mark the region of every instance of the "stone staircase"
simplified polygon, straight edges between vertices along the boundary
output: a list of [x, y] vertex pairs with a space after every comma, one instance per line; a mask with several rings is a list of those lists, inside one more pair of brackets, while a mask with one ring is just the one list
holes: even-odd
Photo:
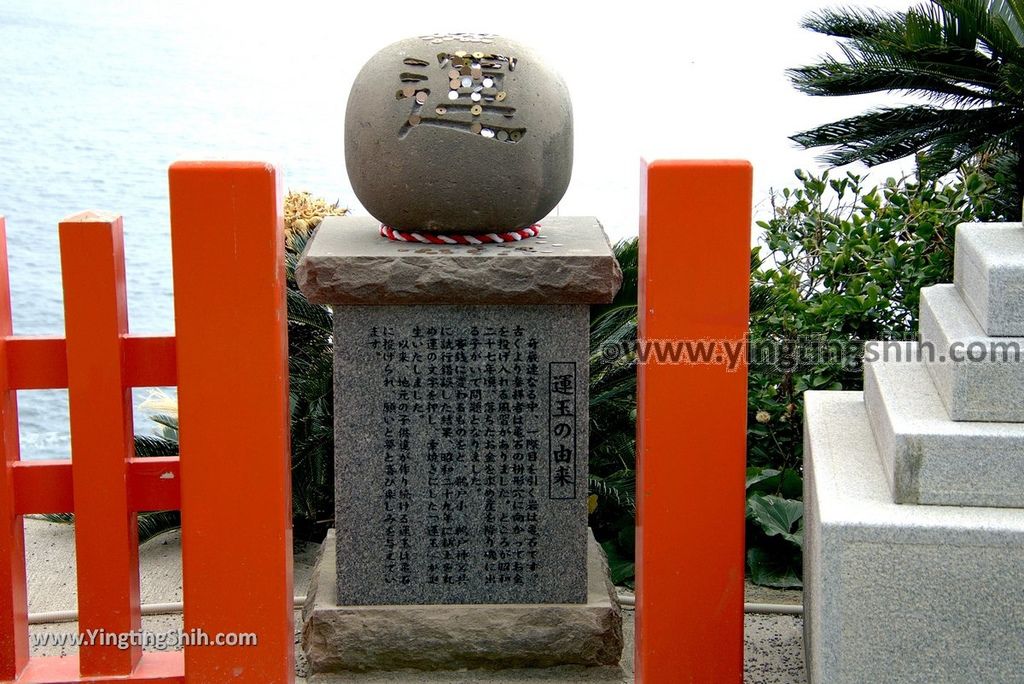
[[954, 283], [922, 289], [919, 342], [873, 342], [865, 348], [864, 392], [807, 392], [805, 396], [805, 651], [810, 682], [1024, 682], [1024, 225], [1014, 224], [964, 224], [957, 229]]

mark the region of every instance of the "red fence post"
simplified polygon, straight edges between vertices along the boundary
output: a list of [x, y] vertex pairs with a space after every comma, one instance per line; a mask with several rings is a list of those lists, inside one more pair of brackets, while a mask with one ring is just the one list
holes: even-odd
[[4, 219], [0, 216], [0, 460], [0, 566], [0, 680], [12, 680], [25, 668], [28, 658], [27, 602], [23, 520], [15, 510], [14, 468], [20, 457], [16, 394], [9, 380], [7, 368], [7, 344], [5, 338], [12, 334], [12, 325], [5, 227]]
[[[642, 165], [639, 295], [639, 336], [642, 342], [710, 343], [717, 346], [711, 363], [672, 363], [651, 358], [639, 366], [638, 389], [637, 577], [636, 680], [645, 684], [678, 684], [682, 682], [742, 682], [743, 672], [743, 621], [747, 348], [752, 170], [748, 162], [706, 162], [660, 161]], [[744, 343], [737, 366], [729, 367], [726, 346]]]
[[[110, 634], [136, 632], [141, 629], [137, 523], [136, 513], [130, 510], [127, 487], [129, 461], [134, 455], [131, 391], [124, 374], [123, 336], [128, 332], [122, 221], [117, 215], [87, 212], [64, 219], [59, 226], [61, 262], [63, 282], [72, 455], [71, 464], [74, 499], [79, 618], [79, 632], [103, 630]], [[131, 674], [143, 651], [138, 645], [122, 649], [116, 643], [82, 644], [78, 652], [82, 676]]]
[[173, 164], [169, 172], [179, 391], [180, 449], [185, 631], [201, 629], [212, 639], [219, 633], [236, 632], [255, 633], [259, 645], [185, 649], [185, 672], [187, 681], [270, 684], [294, 679], [294, 654], [288, 393], [283, 227], [281, 189], [275, 168], [263, 163], [214, 163], [190, 162]]

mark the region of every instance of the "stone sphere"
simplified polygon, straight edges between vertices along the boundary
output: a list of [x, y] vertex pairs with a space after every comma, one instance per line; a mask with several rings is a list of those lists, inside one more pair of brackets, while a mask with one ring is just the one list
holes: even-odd
[[533, 225], [550, 212], [564, 195], [571, 176], [573, 145], [571, 103], [566, 85], [547, 63], [520, 44], [489, 34], [446, 34], [411, 38], [389, 45], [371, 58], [358, 74], [348, 99], [345, 126], [345, 158], [351, 185], [360, 202], [374, 218], [393, 228], [437, 232], [466, 233], [506, 230]]

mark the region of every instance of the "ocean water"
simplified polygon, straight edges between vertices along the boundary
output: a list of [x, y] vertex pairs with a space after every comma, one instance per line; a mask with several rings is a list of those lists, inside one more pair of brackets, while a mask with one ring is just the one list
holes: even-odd
[[[230, 59], [202, 34], [183, 40], [187, 27], [174, 16], [134, 15], [129, 3], [91, 3], [87, 15], [75, 3], [4, 2], [0, 7], [0, 214], [6, 218], [14, 330], [17, 335], [64, 334], [57, 223], [64, 217], [89, 208], [122, 213], [124, 220], [129, 315], [131, 332], [154, 333], [174, 331], [166, 171], [172, 161], [185, 158], [237, 158], [282, 159], [306, 171], [305, 175], [290, 174], [286, 181], [293, 187], [320, 189], [338, 199], [347, 187], [340, 163], [340, 134], [300, 123], [293, 149], [282, 143], [282, 131], [291, 129], [295, 107], [270, 94], [281, 87], [280, 75], [260, 81], [245, 73], [241, 79], [230, 67]], [[19, 413], [23, 459], [65, 457], [70, 454], [67, 391], [19, 391]], [[155, 425], [137, 408], [136, 432], [150, 432]], [[136, 407], [148, 394], [148, 389], [135, 390]], [[338, 145], [332, 153], [323, 154], [322, 141]], [[197, 53], [196, 44], [211, 47]]]

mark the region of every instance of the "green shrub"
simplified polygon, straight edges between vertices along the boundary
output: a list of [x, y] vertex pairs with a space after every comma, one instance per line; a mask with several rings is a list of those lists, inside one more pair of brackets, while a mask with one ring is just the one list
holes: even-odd
[[[912, 179], [889, 180], [879, 187], [865, 188], [862, 177], [851, 173], [836, 178], [796, 171], [799, 186], [773, 194], [770, 217], [757, 223], [763, 231], [760, 246], [751, 252], [751, 362], [749, 370], [748, 401], [747, 558], [751, 580], [771, 586], [800, 586], [802, 531], [802, 394], [806, 389], [861, 390], [861, 357], [866, 340], [913, 338], [917, 333], [919, 288], [951, 280], [954, 230], [962, 222], [995, 219], [992, 182], [974, 173], [945, 182], [918, 182]], [[607, 552], [616, 582], [632, 582], [635, 502], [635, 359], [627, 356], [610, 362], [599, 353], [607, 345], [628, 344], [636, 339], [637, 245], [635, 239], [615, 246], [624, 274], [624, 286], [614, 304], [593, 310], [591, 332], [591, 526]], [[694, 487], [700, 487], [699, 468], [694, 471]]]
[[864, 188], [861, 177], [851, 173], [838, 178], [797, 171], [800, 186], [773, 194], [770, 218], [756, 222], [764, 232], [760, 246], [752, 251], [751, 301], [770, 301], [770, 306], [752, 307], [751, 324], [752, 358], [749, 387], [748, 465], [780, 469], [799, 468], [802, 462], [802, 393], [807, 389], [861, 390], [861, 360], [864, 341], [876, 339], [912, 339], [917, 335], [920, 287], [951, 281], [954, 235], [958, 223], [992, 218], [991, 187], [976, 174], [944, 183], [889, 179], [881, 187]]
[[768, 304], [752, 307], [748, 408], [748, 569], [753, 582], [775, 586], [799, 586], [802, 537], [802, 507], [799, 488], [803, 443], [803, 391], [810, 390], [862, 390], [863, 344], [871, 339], [914, 339], [918, 328], [919, 290], [927, 286], [952, 280], [954, 231], [961, 222], [993, 219], [992, 185], [974, 173], [945, 183], [890, 179], [880, 187], [865, 189], [860, 176], [850, 173], [838, 178], [797, 171], [799, 186], [772, 195], [772, 217], [756, 223], [765, 233], [752, 255], [751, 300]]

